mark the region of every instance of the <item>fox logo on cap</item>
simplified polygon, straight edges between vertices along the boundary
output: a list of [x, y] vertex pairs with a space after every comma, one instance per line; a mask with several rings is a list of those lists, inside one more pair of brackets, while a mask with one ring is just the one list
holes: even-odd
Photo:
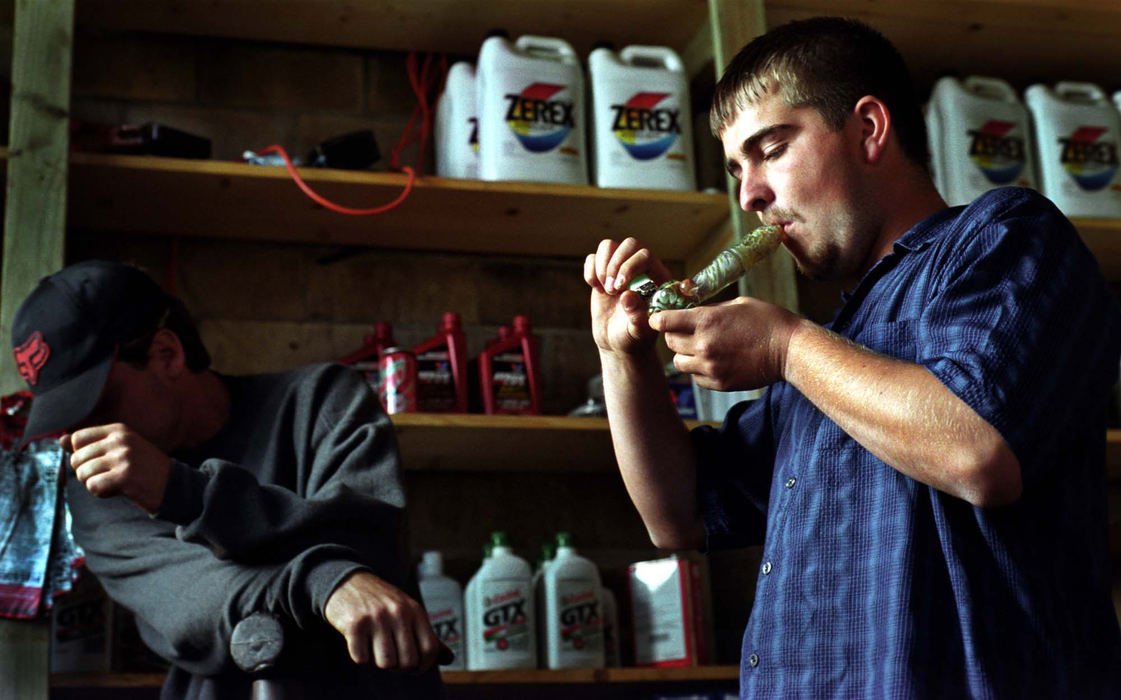
[[14, 355], [20, 376], [33, 386], [37, 384], [39, 371], [46, 363], [50, 355], [50, 348], [39, 331], [34, 331], [24, 343], [14, 349]]

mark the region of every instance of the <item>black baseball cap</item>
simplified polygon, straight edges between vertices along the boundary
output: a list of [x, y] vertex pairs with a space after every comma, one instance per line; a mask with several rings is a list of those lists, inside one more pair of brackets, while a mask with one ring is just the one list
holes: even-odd
[[93, 411], [102, 395], [119, 346], [153, 330], [173, 299], [139, 269], [115, 262], [89, 261], [73, 265], [42, 279], [17, 310], [12, 327], [12, 345], [19, 374], [29, 385], [33, 400], [21, 445], [64, 431], [79, 423]]

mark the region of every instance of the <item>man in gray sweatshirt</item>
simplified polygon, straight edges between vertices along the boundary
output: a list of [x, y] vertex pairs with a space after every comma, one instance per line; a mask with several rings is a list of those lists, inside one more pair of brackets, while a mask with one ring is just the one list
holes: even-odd
[[23, 302], [14, 320], [12, 338], [17, 364], [34, 397], [24, 442], [57, 434], [73, 468], [66, 489], [78, 541], [86, 552], [88, 565], [113, 599], [134, 612], [144, 642], [172, 664], [161, 695], [165, 698], [246, 698], [253, 678], [239, 670], [230, 657], [230, 636], [237, 622], [258, 611], [273, 614], [289, 631], [280, 675], [287, 687], [311, 697], [423, 698], [441, 694], [435, 663], [443, 653], [426, 617], [411, 576], [404, 534], [405, 499], [395, 438], [389, 420], [361, 375], [339, 365], [319, 365], [277, 374], [224, 376], [209, 369], [210, 358], [183, 306], [139, 270], [116, 263], [94, 261], [76, 264], [44, 279]]

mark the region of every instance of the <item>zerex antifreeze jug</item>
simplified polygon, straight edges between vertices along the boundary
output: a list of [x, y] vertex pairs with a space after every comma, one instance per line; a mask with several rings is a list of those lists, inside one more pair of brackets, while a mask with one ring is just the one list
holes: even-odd
[[595, 184], [604, 187], [636, 188], [691, 191], [695, 189], [694, 153], [688, 82], [683, 63], [675, 52], [665, 47], [632, 45], [617, 53], [608, 46], [599, 46], [592, 51], [588, 59], [592, 110], [589, 122], [592, 138], [592, 160]]
[[950, 206], [967, 204], [990, 188], [1013, 185], [1036, 188], [1028, 112], [1009, 83], [997, 78], [970, 75], [962, 81], [949, 76], [942, 78], [936, 83], [925, 112], [935, 183], [939, 192]]
[[1073, 82], [1059, 82], [1053, 88], [1040, 84], [1030, 86], [1025, 93], [1025, 100], [1031, 113], [1036, 141], [1042, 192], [1069, 217], [1121, 217], [1121, 176], [1118, 172], [1118, 146], [1121, 118], [1100, 87], [1091, 83]]
[[456, 62], [448, 71], [444, 89], [438, 101], [435, 117], [434, 136], [436, 174], [445, 177], [478, 179], [478, 130], [475, 67], [468, 62]]
[[479, 175], [482, 180], [508, 180], [587, 184], [586, 122], [583, 72], [577, 55], [570, 45], [561, 39], [526, 35], [511, 43], [505, 36], [493, 34], [484, 41], [479, 53], [476, 80], [479, 127]]

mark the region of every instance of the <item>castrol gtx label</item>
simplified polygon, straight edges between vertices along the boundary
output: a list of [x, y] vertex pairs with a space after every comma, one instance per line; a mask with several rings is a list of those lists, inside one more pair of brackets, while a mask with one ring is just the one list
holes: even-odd
[[562, 649], [576, 651], [597, 651], [603, 646], [603, 627], [597, 591], [587, 588], [580, 584], [567, 586], [563, 582], [558, 586], [561, 602], [558, 612], [559, 620], [560, 642]]
[[[507, 105], [505, 121], [523, 147], [532, 153], [545, 153], [553, 150], [562, 144], [576, 125], [575, 104], [568, 86], [548, 83], [533, 83], [517, 94], [504, 95]], [[576, 153], [576, 149], [568, 148], [561, 150]]]
[[991, 183], [998, 185], [1006, 185], [1012, 183], [1020, 174], [1026, 162], [1026, 151], [1023, 137], [1010, 133], [1018, 126], [1014, 122], [999, 120], [988, 120], [981, 128], [966, 131], [970, 141], [969, 157]]
[[[630, 156], [641, 161], [651, 160], [666, 154], [681, 135], [680, 109], [674, 104], [671, 93], [641, 92], [634, 95], [624, 103], [611, 105], [612, 115], [612, 133]], [[684, 159], [683, 154], [675, 153], [666, 157]]]
[[462, 640], [461, 625], [461, 620], [452, 608], [444, 608], [429, 613], [429, 620], [438, 639], [458, 654], [459, 647]]
[[1063, 167], [1083, 190], [1096, 191], [1107, 187], [1113, 179], [1118, 167], [1118, 151], [1116, 142], [1106, 127], [1082, 126], [1066, 137], [1061, 137], [1057, 140], [1061, 147], [1060, 161]]
[[527, 652], [530, 647], [529, 622], [526, 593], [520, 586], [503, 590], [493, 595], [483, 595], [482, 631], [484, 651], [490, 653], [515, 652]]

